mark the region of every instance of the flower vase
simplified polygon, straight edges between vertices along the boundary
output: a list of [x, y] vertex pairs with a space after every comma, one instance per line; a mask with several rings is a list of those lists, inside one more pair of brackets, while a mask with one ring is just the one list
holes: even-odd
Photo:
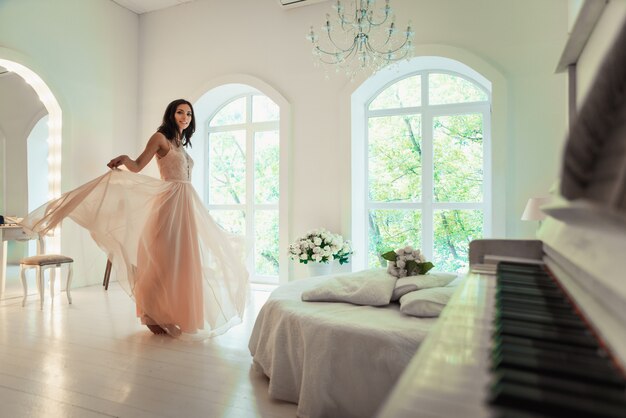
[[308, 264], [310, 277], [320, 276], [327, 275], [331, 274], [332, 270], [332, 263], [310, 262]]

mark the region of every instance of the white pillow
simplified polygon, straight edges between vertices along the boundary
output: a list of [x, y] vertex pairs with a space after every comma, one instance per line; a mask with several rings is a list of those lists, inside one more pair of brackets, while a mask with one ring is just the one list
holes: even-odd
[[455, 291], [457, 287], [436, 287], [407, 293], [400, 298], [400, 311], [405, 314], [418, 317], [437, 317], [441, 312]]
[[310, 302], [320, 301], [325, 302], [346, 302], [361, 305], [381, 306], [388, 305], [390, 301], [396, 281], [396, 277], [389, 274], [384, 267], [377, 269], [371, 269], [350, 273], [327, 276], [325, 279], [315, 286], [303, 292], [301, 298], [303, 301]]
[[423, 289], [446, 286], [452, 282], [457, 276], [455, 273], [432, 272], [425, 275], [410, 276], [397, 279], [392, 296], [391, 301], [397, 301], [404, 295], [411, 292]]

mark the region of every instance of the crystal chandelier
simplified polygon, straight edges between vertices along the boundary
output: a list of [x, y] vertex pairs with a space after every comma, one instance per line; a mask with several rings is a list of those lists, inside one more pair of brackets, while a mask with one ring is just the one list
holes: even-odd
[[398, 32], [395, 23], [395, 17], [391, 9], [389, 0], [385, 1], [384, 9], [378, 13], [374, 13], [375, 0], [354, 0], [354, 14], [346, 15], [342, 1], [338, 0], [333, 6], [337, 14], [335, 21], [331, 21], [330, 15], [326, 13], [326, 22], [321, 28], [323, 34], [323, 46], [311, 25], [310, 31], [306, 38], [313, 44], [313, 52], [317, 64], [321, 62], [326, 69], [334, 66], [336, 72], [342, 71], [352, 80], [358, 72], [372, 73], [389, 64], [412, 56], [412, 40], [414, 33], [409, 22], [405, 31]]

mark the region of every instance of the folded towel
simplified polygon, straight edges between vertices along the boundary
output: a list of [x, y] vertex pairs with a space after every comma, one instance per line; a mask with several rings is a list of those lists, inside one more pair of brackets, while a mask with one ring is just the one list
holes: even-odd
[[397, 280], [391, 299], [391, 301], [397, 301], [404, 295], [410, 292], [418, 290], [446, 286], [456, 278], [458, 274], [439, 272], [429, 272], [429, 274], [404, 277]]
[[352, 273], [334, 275], [313, 288], [303, 292], [302, 297], [303, 301], [346, 302], [358, 305], [383, 306], [389, 304], [397, 278], [387, 273], [386, 269], [382, 268], [380, 269], [370, 269]]

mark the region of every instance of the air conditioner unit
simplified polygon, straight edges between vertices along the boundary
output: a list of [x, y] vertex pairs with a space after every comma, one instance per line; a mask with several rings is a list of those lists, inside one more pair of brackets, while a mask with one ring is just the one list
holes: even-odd
[[310, 5], [317, 3], [319, 3], [325, 1], [329, 1], [327, 0], [278, 0], [278, 3], [285, 9], [289, 9], [297, 7], [305, 6]]

